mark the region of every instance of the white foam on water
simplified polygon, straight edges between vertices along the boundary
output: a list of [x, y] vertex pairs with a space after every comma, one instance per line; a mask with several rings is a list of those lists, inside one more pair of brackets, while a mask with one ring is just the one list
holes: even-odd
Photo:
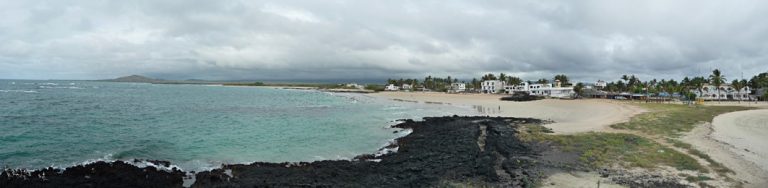
[[407, 109], [406, 107], [398, 106], [387, 106], [389, 107], [385, 107], [384, 110], [403, 110]]
[[399, 145], [398, 147], [390, 148], [384, 148], [380, 150], [376, 153], [374, 155], [375, 157], [379, 157], [385, 155], [395, 153], [399, 150]]
[[0, 92], [7, 93], [38, 93], [38, 91], [30, 90], [0, 90]]
[[305, 106], [297, 106], [300, 108], [329, 108], [332, 106], [328, 105], [309, 105]]
[[48, 86], [44, 85], [42, 86], [38, 86], [38, 88], [43, 89], [85, 89], [85, 88], [73, 86]]

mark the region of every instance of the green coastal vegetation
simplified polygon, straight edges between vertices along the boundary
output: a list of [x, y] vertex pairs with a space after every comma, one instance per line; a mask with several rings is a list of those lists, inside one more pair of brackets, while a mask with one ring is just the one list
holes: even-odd
[[[609, 127], [627, 132], [613, 133], [594, 132], [570, 135], [552, 135], [550, 129], [539, 125], [527, 125], [521, 132], [520, 136], [523, 140], [550, 144], [566, 152], [576, 152], [580, 164], [588, 168], [607, 168], [617, 165], [625, 167], [635, 167], [653, 169], [662, 166], [667, 166], [682, 170], [690, 170], [699, 172], [699, 176], [683, 175], [689, 182], [698, 182], [703, 186], [707, 186], [702, 181], [713, 179], [705, 174], [712, 172], [719, 174], [730, 180], [726, 175], [734, 171], [715, 161], [707, 154], [680, 140], [681, 136], [705, 122], [711, 122], [715, 116], [730, 112], [754, 109], [749, 107], [727, 106], [710, 106], [646, 103], [632, 103], [650, 111], [631, 118], [629, 122], [614, 124]], [[700, 163], [697, 159], [705, 160], [707, 164]]]
[[684, 133], [691, 131], [697, 125], [703, 122], [711, 122], [714, 117], [718, 115], [730, 112], [753, 109], [749, 107], [731, 106], [710, 106], [692, 105], [694, 106], [682, 105], [659, 104], [653, 103], [635, 104], [650, 111], [634, 117], [628, 122], [611, 125], [612, 128], [619, 129], [636, 130], [646, 134], [663, 136], [668, 137], [677, 137]]
[[612, 128], [636, 131], [661, 138], [666, 142], [685, 151], [690, 155], [698, 157], [708, 162], [711, 169], [720, 174], [728, 173], [732, 171], [721, 164], [715, 161], [703, 152], [695, 149], [690, 144], [680, 141], [679, 137], [705, 122], [712, 122], [713, 118], [721, 114], [738, 111], [755, 109], [750, 107], [732, 106], [702, 106], [696, 105], [692, 106], [667, 104], [634, 104], [649, 110], [649, 112], [635, 116], [628, 122], [611, 125]]
[[601, 168], [606, 168], [616, 165], [627, 167], [655, 168], [661, 165], [669, 166], [681, 170], [691, 170], [707, 172], [707, 170], [693, 158], [689, 156], [662, 145], [650, 139], [632, 134], [622, 133], [600, 133], [594, 132], [570, 135], [557, 135], [545, 134], [551, 131], [547, 128], [539, 125], [528, 125], [520, 135], [523, 140], [537, 142], [543, 142], [551, 144], [566, 152], [573, 152], [578, 154], [579, 163], [585, 167], [598, 169]]

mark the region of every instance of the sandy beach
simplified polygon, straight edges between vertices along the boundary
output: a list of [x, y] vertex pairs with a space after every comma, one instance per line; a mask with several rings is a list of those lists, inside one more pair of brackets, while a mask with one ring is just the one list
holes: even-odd
[[[744, 187], [749, 187], [760, 188], [768, 186], [768, 171], [761, 167], [754, 161], [748, 160], [745, 155], [746, 151], [732, 144], [714, 138], [715, 132], [712, 123], [704, 123], [698, 126], [681, 139], [683, 141], [692, 145], [696, 149], [704, 152], [714, 160], [724, 165], [735, 172], [735, 176], [730, 176], [744, 183]], [[759, 146], [762, 144], [752, 144]]]
[[[411, 92], [384, 92], [370, 95], [400, 100], [443, 103], [472, 106], [483, 114], [492, 116], [515, 117], [528, 117], [554, 121], [555, 123], [544, 125], [554, 130], [556, 134], [572, 134], [592, 131], [599, 132], [614, 132], [609, 126], [613, 124], [627, 121], [634, 116], [647, 111], [623, 101], [593, 99], [589, 100], [563, 100], [549, 99], [525, 102], [500, 101], [500, 95], [473, 94], [456, 94]], [[768, 103], [758, 102], [709, 102], [704, 105], [721, 106], [745, 106], [758, 108], [759, 110], [740, 111], [720, 115], [715, 118], [712, 123], [707, 122], [687, 134], [682, 140], [707, 153], [716, 161], [721, 163], [734, 171], [736, 175], [731, 177], [743, 182], [745, 187], [763, 187], [768, 186], [768, 155], [768, 148], [762, 144], [768, 141], [768, 117]], [[544, 181], [558, 184], [566, 182], [581, 183], [573, 186], [582, 186], [587, 187], [594, 184], [597, 179], [593, 178], [595, 174], [587, 175], [575, 175], [571, 173], [558, 173], [551, 176]]]
[[725, 114], [715, 117], [712, 123], [714, 131], [713, 138], [726, 143], [733, 145], [735, 150], [742, 155], [748, 160], [756, 163], [761, 169], [768, 171], [768, 146], [763, 144], [768, 143], [768, 109], [761, 109], [759, 110], [754, 110], [734, 112]]
[[499, 101], [500, 95], [474, 94], [451, 94], [431, 92], [383, 92], [369, 95], [410, 101], [449, 103], [455, 105], [461, 105], [472, 106], [479, 111], [484, 114], [492, 116], [513, 117], [527, 117], [554, 121], [555, 123], [545, 125], [553, 130], [557, 134], [570, 134], [584, 132], [605, 130], [609, 128], [608, 126], [613, 124], [627, 121], [633, 116], [645, 112], [644, 109], [617, 101], [605, 100], [565, 100], [549, 99], [525, 102]]
[[768, 109], [768, 102], [764, 101], [744, 101], [740, 102], [736, 101], [708, 101], [704, 103], [704, 105], [711, 106], [736, 106], [751, 107], [764, 109]]
[[764, 187], [768, 186], [768, 155], [768, 148], [763, 144], [768, 143], [768, 110], [764, 109], [741, 111], [723, 114], [714, 118], [712, 123], [707, 123], [698, 127], [686, 136], [683, 140], [694, 145], [698, 149], [708, 153], [712, 158], [734, 170], [736, 174], [735, 178], [748, 182], [744, 187]]

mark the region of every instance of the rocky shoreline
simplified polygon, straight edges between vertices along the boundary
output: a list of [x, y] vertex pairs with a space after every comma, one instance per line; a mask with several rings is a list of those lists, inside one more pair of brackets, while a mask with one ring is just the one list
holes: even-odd
[[[422, 121], [405, 120], [393, 127], [413, 130], [411, 134], [397, 139], [393, 143], [381, 150], [395, 152], [361, 155], [352, 160], [321, 161], [292, 163], [271, 163], [257, 162], [250, 164], [239, 164], [227, 165], [215, 170], [195, 173], [192, 187], [444, 187], [448, 186], [515, 187], [534, 187], [540, 185], [542, 179], [552, 172], [590, 170], [577, 164], [576, 155], [562, 153], [543, 143], [528, 143], [520, 140], [517, 136], [519, 126], [546, 123], [541, 120], [527, 118], [478, 117], [460, 117], [454, 116], [426, 118]], [[4, 170], [0, 175], [0, 187], [183, 187], [188, 173], [171, 167], [169, 162], [146, 160], [151, 166], [141, 167], [124, 161], [106, 162], [99, 162], [62, 169], [44, 169], [30, 172], [21, 170]], [[632, 186], [631, 176], [622, 181]]]
[[409, 120], [394, 126], [398, 128], [413, 129], [412, 133], [407, 136], [397, 139], [395, 143], [387, 148], [397, 148], [397, 152], [380, 156], [370, 155], [362, 155], [351, 161], [320, 161], [308, 163], [255, 163], [247, 165], [228, 165], [214, 171], [198, 173], [194, 187], [226, 187], [230, 186], [261, 187], [291, 187], [295, 186], [328, 187], [427, 187], [452, 184], [525, 187], [534, 185], [540, 174], [534, 159], [538, 157], [538, 150], [520, 141], [515, 136], [515, 125], [525, 123], [541, 123], [541, 120], [514, 118], [463, 117], [442, 117], [440, 118], [425, 118], [425, 121], [417, 122]]

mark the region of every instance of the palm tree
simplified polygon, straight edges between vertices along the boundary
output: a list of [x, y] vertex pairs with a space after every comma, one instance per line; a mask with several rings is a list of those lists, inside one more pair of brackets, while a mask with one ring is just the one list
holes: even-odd
[[[743, 87], [744, 88], [751, 88], [749, 87], [749, 83], [746, 79], [742, 79], [740, 82], [740, 83]], [[745, 93], [748, 94], [750, 93]]]
[[716, 87], [718, 94], [718, 99], [720, 99], [720, 90], [721, 92], [720, 86], [722, 86], [726, 81], [726, 80], [725, 76], [721, 74], [721, 72], [717, 69], [715, 69], [709, 77], [710, 79], [710, 83], [714, 85]]
[[433, 78], [430, 76], [432, 75], [425, 77], [425, 79], [423, 83], [425, 88], [427, 89], [431, 89], [432, 87], [432, 82]]
[[741, 90], [746, 87], [746, 80], [739, 81], [738, 79], [734, 79], [731, 84], [734, 90], [735, 88], [737, 95], [739, 99], [739, 103], [742, 99], [743, 101]]
[[508, 76], [507, 79], [507, 83], [511, 85], [518, 85], [522, 83], [524, 81], [518, 77], [512, 76]]

